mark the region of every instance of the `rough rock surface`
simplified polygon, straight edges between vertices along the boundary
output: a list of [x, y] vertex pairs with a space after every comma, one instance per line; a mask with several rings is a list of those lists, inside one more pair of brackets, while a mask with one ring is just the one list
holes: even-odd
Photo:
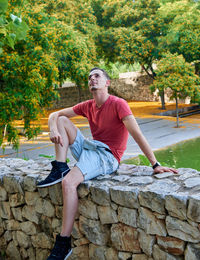
[[[129, 259], [140, 260], [175, 259], [200, 260], [200, 172], [192, 169], [179, 169], [179, 175], [167, 174], [154, 175], [151, 167], [127, 165], [121, 164], [117, 173], [98, 177], [92, 180], [83, 183], [78, 187], [79, 207], [72, 234], [73, 253], [70, 258], [76, 260], [98, 259], [102, 260]], [[0, 159], [0, 252], [5, 255], [7, 259], [18, 260], [22, 259], [41, 260], [46, 259], [54, 243], [55, 235], [60, 232], [62, 220], [62, 189], [60, 183], [50, 187], [37, 189], [36, 182], [48, 176], [50, 169], [50, 160], [27, 161], [20, 159]]]

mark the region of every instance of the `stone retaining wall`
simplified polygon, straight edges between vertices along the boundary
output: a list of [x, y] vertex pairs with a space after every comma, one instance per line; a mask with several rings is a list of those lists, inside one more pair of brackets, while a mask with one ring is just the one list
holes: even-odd
[[135, 72], [134, 71], [128, 78], [124, 78], [116, 79], [111, 80], [111, 87], [110, 87], [115, 94], [116, 95], [125, 99], [125, 100], [138, 101], [159, 101], [159, 98], [156, 93], [152, 94], [149, 88], [149, 86], [153, 83], [153, 79], [145, 73]]
[[51, 109], [58, 109], [68, 107], [70, 107], [80, 102], [81, 101], [87, 100], [92, 98], [92, 96], [88, 89], [88, 88], [81, 89], [80, 96], [79, 95], [78, 88], [73, 83], [69, 84], [71, 83], [67, 84], [64, 84], [62, 88], [60, 88], [57, 90], [60, 96], [59, 99], [55, 100], [54, 104], [52, 105]]
[[[149, 89], [149, 85], [153, 82], [152, 78], [144, 73], [134, 72], [128, 77], [130, 78], [111, 79], [111, 85], [109, 88], [109, 93], [125, 99], [125, 100], [148, 101], [158, 101], [159, 97], [154, 93], [153, 95]], [[65, 83], [62, 88], [59, 88], [58, 90], [60, 98], [54, 102], [52, 108], [56, 109], [60, 108], [73, 106], [81, 101], [84, 101], [92, 98], [92, 96], [88, 89], [89, 88], [82, 88], [80, 93], [81, 93], [79, 98], [78, 88], [72, 83]]]
[[[155, 175], [150, 167], [143, 166], [121, 165], [117, 173], [109, 176], [100, 176], [94, 180], [88, 181], [80, 185], [78, 191], [80, 200], [79, 209], [73, 229], [73, 253], [70, 259], [85, 260], [89, 259], [96, 260], [129, 260], [173, 260], [177, 259], [194, 260], [200, 260], [200, 172], [190, 169], [179, 169], [179, 175], [167, 173]], [[42, 260], [46, 259], [53, 245], [53, 238], [61, 230], [62, 200], [61, 183], [47, 188], [36, 189], [36, 181], [42, 179], [49, 173], [50, 167], [49, 161], [25, 161], [21, 159], [0, 159], [0, 251], [6, 253], [5, 259], [21, 259]]]
[[[109, 88], [109, 93], [116, 96], [120, 97], [128, 101], [149, 101], [147, 102], [156, 101], [161, 101], [157, 91], [151, 93], [149, 86], [153, 83], [153, 79], [145, 73], [137, 72], [133, 72], [119, 79], [112, 79], [111, 84]], [[58, 91], [60, 98], [53, 103], [51, 109], [58, 109], [72, 106], [78, 103], [92, 98], [92, 96], [88, 89], [89, 88], [82, 88], [80, 92], [80, 98], [79, 95], [78, 88], [72, 83], [65, 83], [62, 88], [59, 88]], [[165, 92], [165, 103], [175, 103], [175, 99], [171, 100], [172, 91], [168, 88]], [[179, 102], [189, 104], [191, 98], [187, 97], [184, 99], [180, 99]]]

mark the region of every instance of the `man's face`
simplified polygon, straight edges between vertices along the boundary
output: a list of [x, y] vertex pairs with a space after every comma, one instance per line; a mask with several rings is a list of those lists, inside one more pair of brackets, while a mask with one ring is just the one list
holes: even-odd
[[108, 86], [108, 81], [107, 79], [101, 70], [95, 69], [97, 70], [93, 70], [89, 75], [88, 82], [89, 87], [91, 91], [95, 91], [96, 90], [106, 88], [104, 87]]

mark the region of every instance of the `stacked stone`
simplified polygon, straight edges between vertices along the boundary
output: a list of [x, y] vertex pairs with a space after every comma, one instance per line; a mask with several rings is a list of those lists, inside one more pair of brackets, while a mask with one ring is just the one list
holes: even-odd
[[[126, 260], [153, 260], [174, 259], [200, 260], [200, 172], [190, 169], [179, 169], [179, 174], [166, 173], [155, 175], [150, 167], [143, 166], [121, 165], [117, 174], [102, 176], [90, 181], [85, 182], [79, 186], [78, 192], [79, 196], [79, 208], [72, 233], [73, 253], [70, 258], [74, 260], [78, 259], [113, 260], [117, 259]], [[0, 250], [6, 254], [5, 259], [46, 259], [52, 247], [56, 234], [60, 233], [62, 212], [62, 197], [61, 184], [41, 189], [36, 189], [36, 182], [49, 174], [50, 166], [49, 161], [26, 161], [19, 159], [0, 159]]]
[[[113, 79], [111, 81], [111, 85], [109, 88], [109, 93], [123, 98], [126, 100], [149, 101], [159, 101], [159, 98], [156, 93], [152, 94], [149, 88], [150, 84], [153, 82], [152, 78], [144, 73], [134, 72], [129, 78]], [[57, 90], [60, 98], [56, 100], [52, 106], [53, 109], [55, 109], [72, 106], [76, 104], [81, 101], [87, 100], [93, 98], [88, 88], [82, 88], [81, 90], [76, 87], [74, 83], [64, 84], [63, 87]], [[165, 97], [168, 102], [171, 93], [167, 89]]]
[[110, 89], [114, 94], [125, 99], [126, 100], [149, 101], [159, 101], [159, 98], [156, 93], [152, 94], [149, 87], [152, 83], [153, 82], [152, 78], [145, 73], [135, 72], [130, 74], [132, 74], [132, 76], [125, 78], [115, 79], [111, 80], [111, 84]]
[[68, 84], [64, 84], [62, 88], [58, 88], [57, 90], [60, 97], [56, 100], [55, 101], [52, 106], [51, 109], [56, 109], [65, 107], [69, 107], [74, 105], [81, 101], [87, 100], [92, 98], [92, 96], [89, 90], [89, 88], [84, 88], [78, 89], [74, 83], [70, 83]]

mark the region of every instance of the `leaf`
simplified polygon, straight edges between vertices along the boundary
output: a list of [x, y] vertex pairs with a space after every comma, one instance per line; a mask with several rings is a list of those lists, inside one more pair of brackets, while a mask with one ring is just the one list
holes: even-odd
[[0, 28], [0, 34], [4, 34], [2, 35], [6, 36], [7, 32], [8, 31], [4, 28]]
[[6, 20], [5, 22], [5, 17], [4, 16], [0, 16], [0, 26], [5, 26]]
[[12, 36], [12, 33], [11, 35], [7, 35], [6, 38], [8, 47], [9, 45], [13, 50], [14, 48], [14, 46], [15, 42]]
[[39, 157], [49, 158], [50, 159], [55, 158], [55, 156], [51, 155], [39, 154]]
[[3, 13], [7, 10], [8, 6], [8, 1], [6, 0], [0, 0], [0, 13]]
[[8, 25], [8, 29], [12, 32], [14, 32], [16, 36], [16, 40], [21, 40], [25, 39], [27, 32], [29, 29], [28, 25], [24, 22], [22, 21], [21, 23], [17, 24], [14, 22], [10, 22]]

